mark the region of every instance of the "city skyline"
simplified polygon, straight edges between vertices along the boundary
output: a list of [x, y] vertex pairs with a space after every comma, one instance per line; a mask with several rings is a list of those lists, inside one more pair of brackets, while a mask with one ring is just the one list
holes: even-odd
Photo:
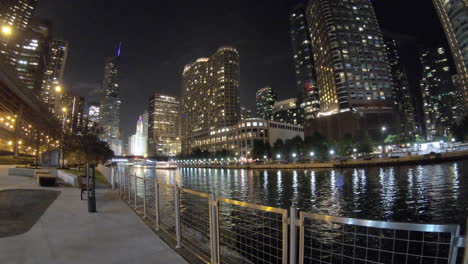
[[[188, 14], [185, 10], [175, 16], [187, 16], [196, 21], [191, 34], [182, 28], [189, 26], [183, 22], [174, 22], [172, 33], [179, 30], [181, 34], [167, 33], [159, 27], [155, 31], [162, 36], [153, 42], [154, 37], [142, 33], [146, 27], [139, 28], [136, 23], [143, 22], [153, 25], [153, 22], [137, 20], [133, 22], [126, 21], [124, 25], [113, 16], [120, 8], [112, 7], [101, 17], [97, 17], [97, 13], [102, 12], [106, 5], [98, 4], [92, 11], [90, 2], [81, 1], [80, 5], [68, 4], [53, 1], [45, 2], [39, 1], [39, 15], [52, 19], [54, 36], [60, 39], [66, 39], [70, 44], [70, 56], [65, 75], [65, 85], [84, 97], [90, 89], [98, 88], [102, 72], [102, 60], [113, 52], [119, 41], [123, 41], [122, 66], [122, 97], [129, 99], [123, 101], [121, 127], [125, 135], [133, 133], [134, 122], [138, 115], [144, 108], [140, 102], [155, 92], [179, 96], [180, 74], [185, 64], [211, 52], [220, 46], [229, 45], [236, 47], [241, 55], [241, 104], [250, 109], [255, 109], [255, 93], [260, 87], [270, 86], [279, 91], [279, 100], [296, 96], [294, 66], [289, 29], [289, 17], [292, 7], [302, 1], [284, 1], [280, 3], [271, 3], [264, 1], [249, 3], [242, 1], [234, 5], [230, 13], [237, 13], [236, 16], [224, 16], [228, 11], [222, 4], [209, 1], [196, 6], [190, 3], [186, 3], [187, 9], [193, 8], [200, 9], [205, 6], [209, 7], [210, 13], [214, 10], [220, 14], [210, 18], [203, 18], [203, 11]], [[401, 12], [402, 21], [395, 21], [390, 12], [398, 10], [398, 0], [392, 4], [383, 1], [373, 1], [378, 19], [384, 30], [384, 35], [388, 31], [411, 35], [433, 46], [444, 37], [433, 3], [409, 4]], [[417, 88], [418, 78], [415, 74], [420, 70], [417, 54], [414, 49], [415, 42], [409, 37], [402, 38], [409, 41], [411, 47], [403, 50], [402, 57], [403, 64], [411, 62], [408, 69], [411, 86]], [[87, 21], [77, 21], [67, 15], [77, 9], [82, 10], [90, 15], [93, 26]], [[423, 16], [411, 19], [411, 10], [418, 10]], [[176, 7], [166, 3], [161, 10], [170, 11]], [[91, 29], [83, 36], [76, 32], [83, 28]], [[146, 12], [159, 12], [149, 4]], [[133, 18], [136, 11], [130, 7], [127, 12]], [[210, 19], [215, 19], [219, 25], [214, 27], [210, 25]], [[426, 28], [416, 31], [421, 25], [431, 25], [430, 29]], [[86, 55], [78, 46], [86, 47]], [[161, 14], [160, 19], [168, 19], [167, 15]], [[191, 40], [185, 43], [180, 41], [187, 38]], [[390, 9], [388, 13], [382, 10]]]

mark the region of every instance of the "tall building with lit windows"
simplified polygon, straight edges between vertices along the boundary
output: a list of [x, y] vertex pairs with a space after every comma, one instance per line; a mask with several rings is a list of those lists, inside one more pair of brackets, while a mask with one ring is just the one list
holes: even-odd
[[320, 107], [318, 90], [314, 66], [312, 49], [309, 29], [306, 18], [305, 7], [303, 4], [299, 4], [292, 9], [289, 19], [290, 21], [290, 32], [295, 68], [296, 80], [296, 84], [298, 91], [301, 96], [301, 107], [305, 114], [305, 119], [314, 118], [317, 116]]
[[312, 119], [305, 127], [306, 136], [316, 131], [330, 138], [340, 138], [348, 134], [353, 134], [358, 130], [366, 130], [372, 138], [377, 139], [381, 138], [381, 128], [384, 126], [394, 133], [395, 124], [392, 95], [392, 79], [380, 28], [371, 2], [367, 0], [315, 0], [308, 3], [306, 14], [310, 31], [313, 58], [320, 99], [320, 109], [317, 120]]
[[12, 26], [13, 30], [18, 29], [24, 31], [28, 29], [31, 18], [39, 0], [2, 0], [0, 3], [0, 19], [2, 26], [5, 25]]
[[182, 126], [182, 153], [187, 154], [193, 150], [193, 145], [194, 141], [209, 137], [211, 130], [234, 125], [241, 119], [240, 108], [240, 103], [239, 86], [240, 76], [239, 53], [235, 48], [229, 47], [221, 47], [209, 58], [199, 58], [193, 63], [185, 66], [182, 76], [182, 100], [181, 104]]
[[259, 89], [256, 94], [256, 113], [257, 117], [266, 120], [273, 120], [273, 114], [274, 106], [277, 100], [277, 92], [270, 87], [266, 87]]
[[180, 126], [180, 99], [177, 97], [160, 94], [155, 94], [149, 99], [148, 112], [148, 124], [147, 128], [148, 146], [148, 154], [151, 156], [173, 156], [178, 155], [181, 151]]
[[400, 126], [399, 133], [402, 138], [409, 139], [413, 139], [420, 131], [419, 126], [416, 121], [415, 103], [411, 95], [407, 74], [400, 61], [399, 50], [399, 46], [396, 40], [392, 39], [386, 39], [385, 43], [388, 61], [390, 65], [391, 69], [393, 85], [393, 98], [395, 111], [399, 118], [400, 122]]
[[100, 125], [103, 129], [103, 133], [100, 138], [108, 143], [116, 155], [120, 155], [122, 146], [122, 142], [120, 138], [120, 106], [121, 104], [119, 82], [120, 61], [121, 49], [121, 45], [120, 43], [115, 56], [110, 57], [105, 60], [104, 75], [102, 86], [102, 90], [103, 94], [101, 99], [100, 118]]
[[48, 105], [49, 109], [52, 113], [56, 113], [60, 111], [62, 98], [63, 98], [63, 76], [67, 59], [68, 45], [67, 41], [57, 40], [53, 40], [49, 42], [47, 60], [45, 68], [44, 76], [42, 84], [41, 95], [42, 100]]
[[421, 52], [422, 77], [420, 85], [422, 96], [424, 116], [424, 123], [427, 139], [433, 139], [438, 136], [447, 136], [454, 122], [463, 112], [462, 106], [459, 99], [461, 96], [453, 80], [449, 62], [447, 57], [448, 55], [444, 48], [440, 47], [438, 48], [428, 49]]
[[282, 101], [278, 101], [274, 104], [273, 115], [273, 120], [279, 122], [283, 123], [292, 124], [302, 127], [304, 120], [304, 114], [303, 109], [299, 106], [297, 98], [290, 98]]
[[455, 63], [455, 67], [458, 74], [460, 92], [463, 96], [464, 100], [464, 105], [465, 111], [468, 111], [468, 0], [433, 0], [435, 6], [445, 32], [451, 51]]
[[38, 0], [4, 0], [0, 2], [0, 25], [1, 29], [0, 36], [0, 60], [9, 65], [16, 71], [18, 76], [28, 88], [34, 91], [38, 96], [40, 92], [46, 54], [48, 49], [49, 25], [44, 21], [32, 21], [32, 16]]

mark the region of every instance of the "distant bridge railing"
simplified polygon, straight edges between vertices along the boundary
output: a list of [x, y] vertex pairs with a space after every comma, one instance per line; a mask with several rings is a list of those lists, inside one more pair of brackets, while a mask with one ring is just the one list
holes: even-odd
[[156, 230], [164, 232], [173, 240], [176, 248], [183, 247], [202, 263], [220, 264], [263, 263], [285, 264], [332, 263], [443, 263], [451, 264], [468, 263], [468, 249], [462, 250], [466, 243], [464, 238], [460, 235], [460, 225], [415, 224], [365, 220], [299, 212], [295, 208], [285, 209], [259, 205], [218, 197], [213, 193], [208, 194], [187, 189], [174, 185], [159, 183], [153, 178], [138, 177], [120, 172], [117, 176], [117, 187], [122, 199]]

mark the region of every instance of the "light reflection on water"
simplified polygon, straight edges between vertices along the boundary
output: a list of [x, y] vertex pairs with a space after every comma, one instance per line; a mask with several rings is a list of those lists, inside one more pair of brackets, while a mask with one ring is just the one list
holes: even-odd
[[159, 182], [167, 184], [178, 183], [181, 187], [209, 193], [214, 187], [218, 196], [265, 205], [284, 208], [289, 208], [295, 200], [294, 205], [302, 210], [331, 215], [378, 220], [413, 222], [450, 223], [464, 224], [468, 215], [468, 161], [455, 162], [432, 165], [348, 169], [332, 170], [323, 169], [317, 170], [238, 170], [226, 169], [182, 168], [178, 170], [156, 170], [144, 167], [129, 167], [130, 173], [148, 177], [157, 177]]

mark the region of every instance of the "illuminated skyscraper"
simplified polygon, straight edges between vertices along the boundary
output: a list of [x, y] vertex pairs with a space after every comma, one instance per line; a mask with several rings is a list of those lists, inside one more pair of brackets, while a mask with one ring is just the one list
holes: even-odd
[[0, 18], [1, 24], [10, 26], [14, 28], [14, 29], [18, 29], [23, 31], [27, 30], [32, 16], [35, 8], [37, 6], [38, 0], [2, 0], [0, 3]]
[[48, 58], [47, 53], [48, 55], [50, 36], [50, 22], [37, 20], [30, 23], [28, 30], [17, 34], [12, 34], [8, 40], [7, 45], [3, 46], [2, 53], [2, 60], [16, 71], [18, 78], [24, 83], [26, 87], [30, 89], [38, 96], [40, 96], [44, 74]]
[[[50, 24], [45, 21], [32, 21], [32, 16], [38, 0], [4, 0], [0, 2], [0, 25], [2, 29], [0, 36], [0, 59], [11, 66], [16, 71], [18, 76], [28, 88], [34, 91], [39, 96], [42, 85], [42, 81], [48, 48]], [[5, 27], [10, 33], [2, 32]]]
[[268, 120], [272, 120], [273, 116], [273, 110], [275, 103], [277, 99], [277, 93], [270, 87], [266, 87], [259, 89], [256, 94], [256, 109], [257, 117], [261, 119]]
[[400, 134], [403, 138], [412, 139], [419, 131], [419, 126], [416, 125], [416, 116], [414, 104], [411, 94], [407, 75], [400, 62], [400, 60], [397, 42], [391, 38], [385, 41], [387, 56], [391, 69], [393, 84], [393, 95], [395, 111], [399, 115], [400, 123]]
[[181, 149], [180, 132], [180, 103], [179, 98], [171, 96], [159, 94], [155, 94], [150, 98], [148, 108], [148, 124], [147, 128], [148, 142], [148, 151], [150, 156], [174, 156], [180, 153]]
[[435, 6], [445, 32], [455, 64], [456, 69], [459, 77], [460, 89], [464, 99], [464, 103], [465, 111], [468, 111], [468, 24], [468, 0], [433, 0]]
[[371, 2], [367, 0], [348, 1], [344, 0], [315, 0], [308, 3], [306, 14], [310, 29], [311, 43], [315, 70], [320, 98], [320, 111], [318, 116], [320, 120], [311, 121], [305, 128], [306, 135], [317, 131], [331, 138], [340, 138], [347, 134], [354, 134], [357, 130], [364, 129], [375, 139], [381, 137], [381, 127], [386, 126], [392, 134], [395, 126], [392, 93], [392, 80], [389, 65], [386, 58], [385, 47], [373, 7]]
[[461, 96], [453, 81], [450, 67], [446, 52], [444, 48], [440, 47], [439, 48], [426, 50], [421, 53], [422, 77], [420, 85], [422, 95], [424, 115], [426, 134], [428, 139], [432, 139], [436, 136], [447, 136], [455, 120], [463, 113], [462, 106], [458, 100]]
[[302, 108], [298, 105], [298, 101], [295, 97], [281, 101], [277, 101], [274, 106], [273, 113], [273, 120], [278, 122], [297, 125], [302, 127], [304, 120], [304, 113]]
[[290, 14], [290, 33], [293, 51], [293, 56], [295, 64], [296, 82], [299, 94], [301, 94], [301, 107], [303, 108], [306, 118], [313, 118], [317, 116], [319, 109], [319, 98], [314, 66], [312, 49], [309, 29], [307, 22], [305, 11], [305, 5], [301, 4], [295, 6]]
[[49, 42], [47, 60], [46, 67], [43, 80], [41, 92], [41, 97], [44, 102], [48, 105], [51, 112], [56, 113], [60, 111], [61, 105], [61, 100], [63, 96], [63, 76], [67, 59], [68, 45], [67, 41], [55, 40]]
[[103, 129], [102, 140], [107, 141], [116, 155], [120, 155], [121, 151], [120, 126], [120, 109], [121, 101], [119, 93], [120, 90], [119, 83], [120, 57], [121, 45], [120, 43], [116, 55], [106, 59], [104, 70], [104, 77], [102, 85], [103, 96], [101, 99], [100, 118], [101, 122], [100, 125]]
[[195, 140], [209, 137], [211, 130], [219, 128], [231, 126], [237, 123], [240, 119], [239, 81], [240, 77], [239, 53], [235, 48], [229, 47], [221, 47], [209, 58], [199, 58], [194, 63], [185, 66], [182, 77], [182, 104], [181, 108], [182, 120], [182, 153], [187, 154], [192, 151], [192, 146]]

